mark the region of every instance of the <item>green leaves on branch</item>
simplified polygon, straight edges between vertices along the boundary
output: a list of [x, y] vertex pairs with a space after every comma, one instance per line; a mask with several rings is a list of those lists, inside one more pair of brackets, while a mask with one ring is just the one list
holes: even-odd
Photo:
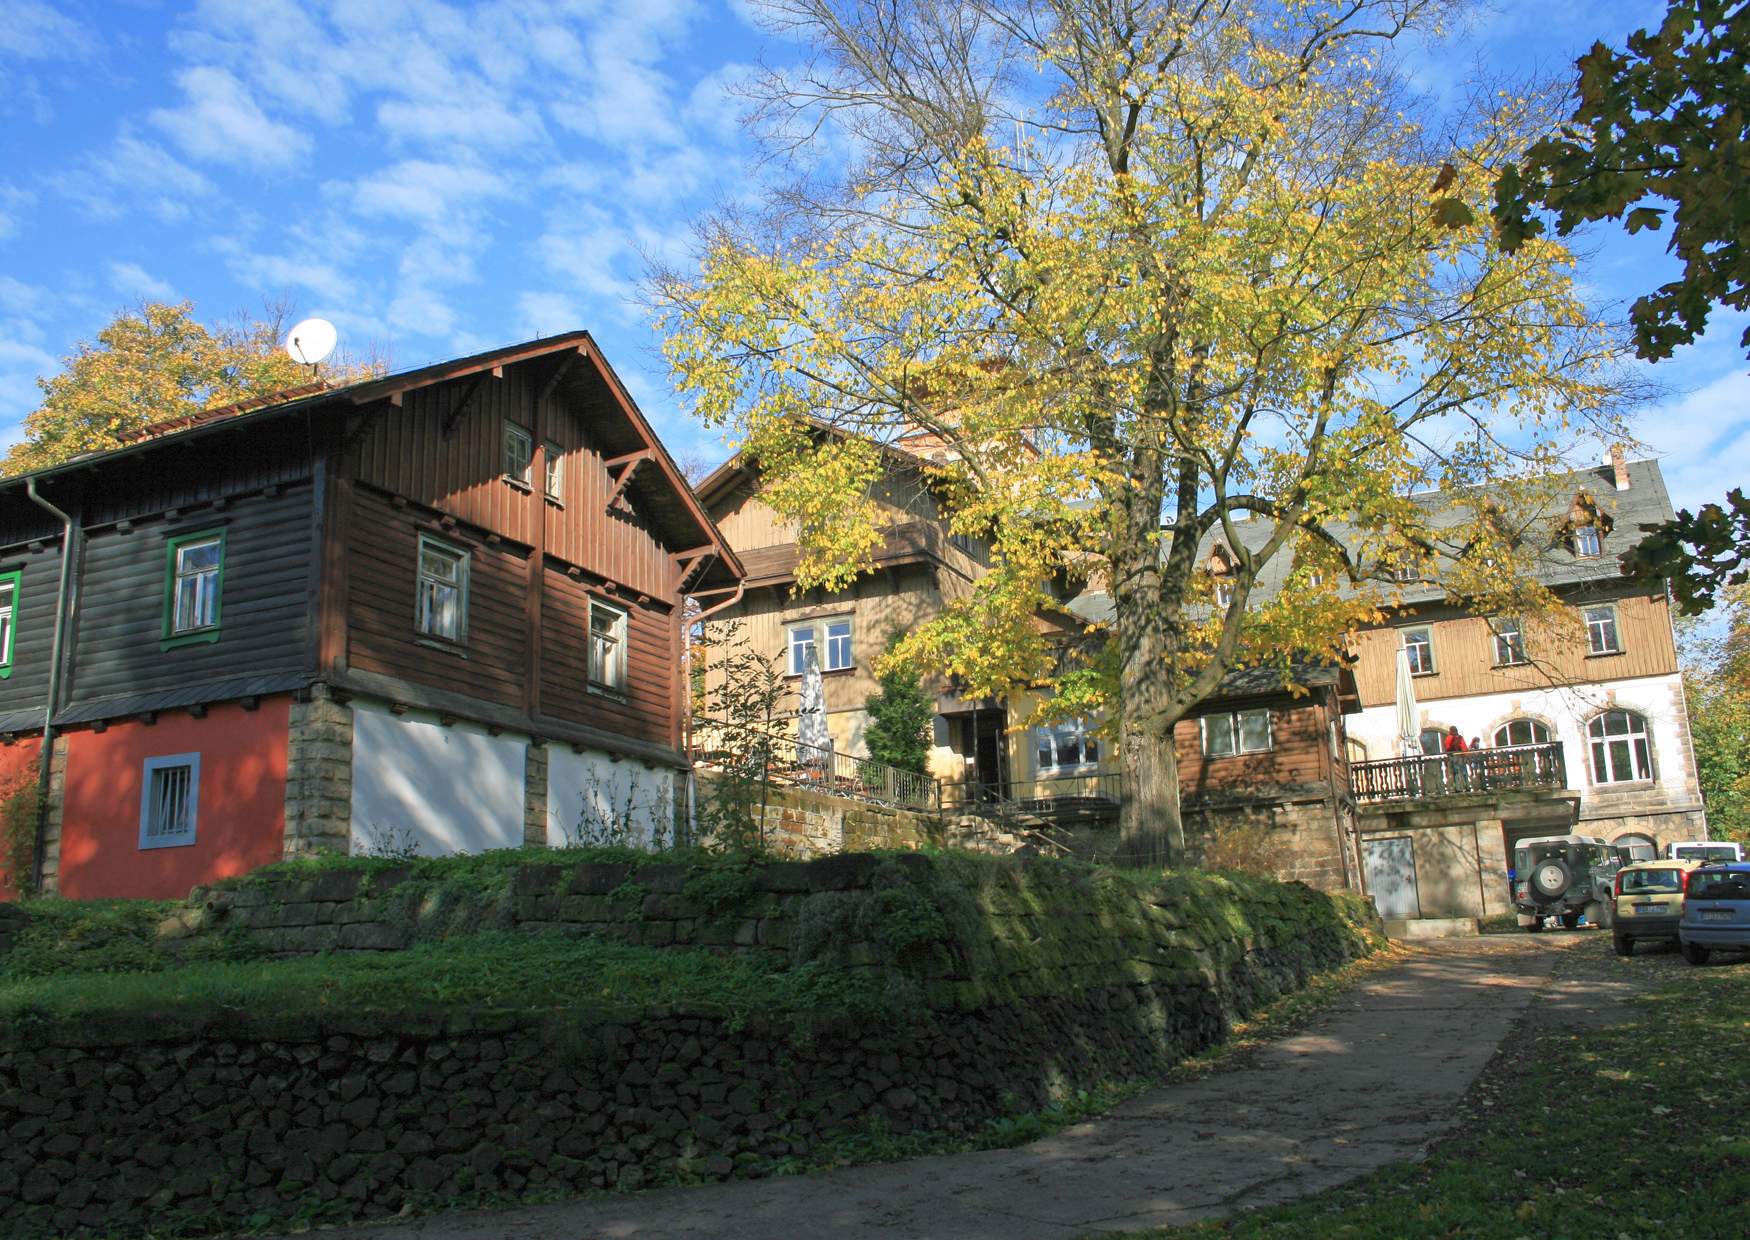
[[1623, 557], [1624, 572], [1653, 582], [1668, 578], [1682, 611], [1693, 615], [1710, 608], [1722, 592], [1750, 581], [1750, 500], [1736, 487], [1726, 496], [1728, 508], [1716, 503], [1705, 504], [1693, 514], [1683, 509], [1671, 521], [1641, 527], [1647, 533], [1640, 543]]
[[[1496, 184], [1494, 214], [1502, 244], [1511, 252], [1546, 231], [1537, 209], [1553, 211], [1556, 234], [1565, 236], [1586, 222], [1621, 218], [1630, 233], [1672, 225], [1669, 249], [1683, 264], [1683, 275], [1638, 298], [1630, 311], [1637, 351], [1646, 360], [1661, 360], [1702, 333], [1713, 305], [1750, 308], [1750, 40], [1750, 9], [1745, 0], [1672, 0], [1658, 29], [1636, 31], [1621, 52], [1600, 42], [1576, 62], [1578, 101], [1571, 117], [1558, 133], [1532, 145], [1518, 164], [1504, 169]], [[1740, 341], [1750, 351], [1750, 327]]]

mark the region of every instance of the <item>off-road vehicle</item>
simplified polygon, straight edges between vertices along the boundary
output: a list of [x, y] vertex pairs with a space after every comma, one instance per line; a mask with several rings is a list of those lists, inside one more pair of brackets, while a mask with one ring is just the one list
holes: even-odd
[[1563, 835], [1518, 840], [1514, 849], [1514, 899], [1518, 925], [1529, 932], [1541, 931], [1546, 917], [1559, 917], [1564, 928], [1576, 927], [1583, 914], [1593, 926], [1611, 927], [1614, 919], [1613, 881], [1621, 863], [1620, 854], [1599, 836]]

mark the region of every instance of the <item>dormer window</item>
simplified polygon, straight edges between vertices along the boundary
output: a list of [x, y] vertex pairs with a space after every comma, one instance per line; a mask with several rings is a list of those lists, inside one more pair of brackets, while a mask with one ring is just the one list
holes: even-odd
[[1223, 580], [1216, 583], [1214, 592], [1216, 605], [1222, 608], [1227, 608], [1232, 604], [1234, 593], [1234, 587], [1231, 581]]
[[1596, 525], [1586, 525], [1575, 528], [1573, 536], [1574, 554], [1580, 558], [1594, 558], [1602, 555], [1602, 534]]

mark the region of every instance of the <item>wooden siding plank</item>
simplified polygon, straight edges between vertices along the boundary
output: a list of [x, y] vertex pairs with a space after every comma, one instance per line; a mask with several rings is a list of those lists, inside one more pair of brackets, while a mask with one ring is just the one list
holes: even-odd
[[[195, 511], [174, 522], [144, 521], [127, 534], [111, 529], [91, 533], [83, 550], [72, 669], [66, 706], [90, 699], [157, 691], [192, 681], [298, 670], [304, 666], [312, 622], [307, 602], [313, 566], [309, 524], [313, 517], [313, 488], [303, 483], [274, 498], [262, 496], [239, 500], [220, 512]], [[217, 526], [226, 529], [220, 639], [161, 651], [167, 537]]]
[[1418, 702], [1491, 693], [1529, 692], [1549, 687], [1675, 673], [1678, 664], [1663, 596], [1632, 595], [1611, 600], [1617, 608], [1621, 655], [1590, 656], [1577, 629], [1532, 628], [1525, 636], [1529, 664], [1510, 667], [1494, 666], [1492, 627], [1484, 617], [1464, 616], [1423, 620], [1404, 616], [1395, 626], [1373, 629], [1357, 634], [1356, 678], [1363, 706], [1388, 705], [1395, 701], [1396, 657], [1403, 628], [1427, 627], [1432, 630], [1436, 673], [1414, 678]]

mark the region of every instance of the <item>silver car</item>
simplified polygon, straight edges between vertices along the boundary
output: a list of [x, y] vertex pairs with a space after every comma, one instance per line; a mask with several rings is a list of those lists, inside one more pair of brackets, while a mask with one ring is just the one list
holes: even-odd
[[1691, 873], [1679, 931], [1679, 938], [1685, 958], [1693, 965], [1705, 964], [1714, 950], [1750, 948], [1750, 863], [1705, 866]]

